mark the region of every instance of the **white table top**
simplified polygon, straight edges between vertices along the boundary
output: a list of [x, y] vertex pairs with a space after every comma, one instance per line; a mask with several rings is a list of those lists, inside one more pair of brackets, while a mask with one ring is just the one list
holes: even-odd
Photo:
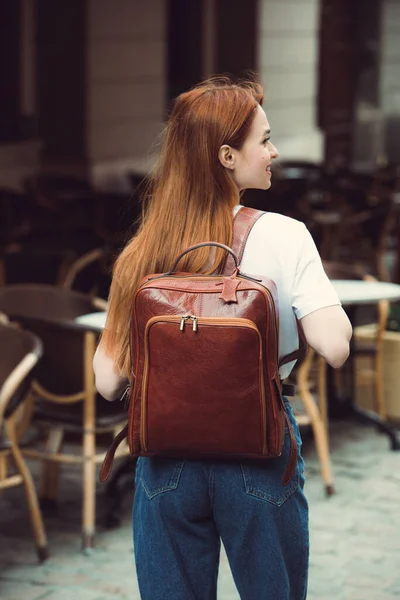
[[[384, 282], [380, 282], [357, 280], [331, 280], [333, 286], [337, 292], [340, 299], [343, 305], [358, 304], [367, 304], [374, 303], [380, 300], [400, 300], [400, 285]], [[77, 317], [76, 322], [97, 329], [101, 331], [104, 327], [106, 319], [106, 312], [95, 312]]]
[[392, 283], [375, 281], [351, 280], [330, 280], [337, 293], [343, 305], [358, 304], [370, 304], [382, 300], [389, 300], [394, 301], [400, 299], [400, 285]]
[[86, 326], [94, 328], [100, 331], [104, 328], [106, 320], [106, 312], [100, 312], [96, 312], [83, 315], [80, 316], [75, 319], [76, 322]]

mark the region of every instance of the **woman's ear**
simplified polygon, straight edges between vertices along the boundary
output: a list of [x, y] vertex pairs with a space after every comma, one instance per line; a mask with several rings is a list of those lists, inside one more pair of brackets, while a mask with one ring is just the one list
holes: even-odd
[[219, 161], [221, 162], [222, 166], [228, 169], [233, 170], [235, 166], [235, 152], [230, 146], [225, 144], [220, 147], [218, 155]]

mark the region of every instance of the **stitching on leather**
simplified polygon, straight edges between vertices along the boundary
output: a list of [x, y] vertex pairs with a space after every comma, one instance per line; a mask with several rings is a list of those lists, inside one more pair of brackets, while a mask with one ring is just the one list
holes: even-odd
[[203, 294], [199, 294], [200, 301], [199, 303], [198, 314], [201, 315], [203, 314]]

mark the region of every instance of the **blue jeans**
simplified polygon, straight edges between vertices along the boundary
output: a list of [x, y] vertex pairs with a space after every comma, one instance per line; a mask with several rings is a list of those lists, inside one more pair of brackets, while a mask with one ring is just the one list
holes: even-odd
[[224, 545], [235, 583], [242, 600], [301, 600], [306, 599], [309, 545], [308, 534], [308, 505], [303, 492], [304, 480], [304, 464], [300, 454], [301, 440], [290, 404], [285, 401], [285, 407], [295, 433], [299, 449], [297, 465], [293, 478], [287, 486], [282, 486], [281, 479], [287, 464], [290, 445], [287, 431], [282, 457], [260, 461], [202, 461], [159, 458], [139, 458], [137, 466], [133, 521], [135, 559], [139, 586], [142, 600], [216, 600], [216, 593], [221, 539]]

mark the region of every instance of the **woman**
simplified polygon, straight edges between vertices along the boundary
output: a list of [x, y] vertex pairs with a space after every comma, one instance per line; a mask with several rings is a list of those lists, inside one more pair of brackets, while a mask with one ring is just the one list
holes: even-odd
[[[220, 546], [222, 538], [240, 597], [245, 600], [300, 600], [306, 597], [308, 560], [308, 508], [303, 492], [303, 463], [300, 453], [301, 440], [289, 403], [285, 401], [286, 410], [296, 434], [299, 450], [297, 467], [289, 485], [283, 486], [281, 482], [289, 451], [289, 438], [287, 434], [282, 456], [268, 461], [211, 461], [140, 458], [137, 466], [133, 524], [136, 566], [141, 595], [144, 600], [210, 600], [215, 598]], [[236, 84], [225, 78], [212, 78], [177, 98], [167, 126], [159, 162], [150, 183], [149, 204], [138, 232], [121, 253], [115, 265], [106, 327], [94, 361], [97, 389], [107, 400], [117, 399], [126, 386], [130, 370], [129, 333], [130, 308], [135, 290], [144, 274], [167, 272], [181, 251], [195, 243], [210, 240], [231, 245], [233, 216], [241, 209], [239, 202], [242, 191], [249, 188], [268, 189], [271, 185], [271, 163], [279, 156], [270, 139], [270, 126], [262, 106], [263, 90], [259, 83], [249, 82]], [[298, 341], [295, 316], [301, 321], [307, 342], [334, 367], [340, 367], [348, 356], [351, 326], [324, 271], [316, 248], [304, 224], [278, 214], [266, 213], [254, 225], [247, 242], [241, 266], [244, 273], [263, 274], [276, 282], [279, 299], [279, 352], [282, 357], [297, 349]], [[213, 273], [222, 266], [226, 255], [203, 248], [187, 255], [180, 266], [181, 271]], [[293, 363], [281, 367], [281, 379], [286, 378], [293, 367]]]

